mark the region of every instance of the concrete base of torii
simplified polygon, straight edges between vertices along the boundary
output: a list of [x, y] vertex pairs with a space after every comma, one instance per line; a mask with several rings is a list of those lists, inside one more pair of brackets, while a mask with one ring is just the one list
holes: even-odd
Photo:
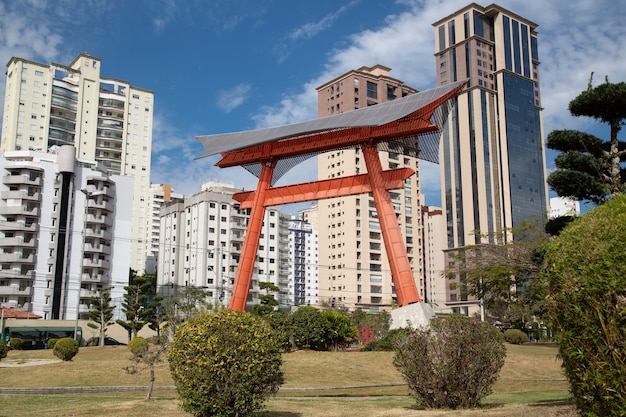
[[434, 313], [430, 304], [422, 302], [410, 304], [393, 310], [391, 310], [391, 319], [390, 330], [409, 327], [414, 328], [428, 328], [430, 324], [430, 320], [434, 317]]

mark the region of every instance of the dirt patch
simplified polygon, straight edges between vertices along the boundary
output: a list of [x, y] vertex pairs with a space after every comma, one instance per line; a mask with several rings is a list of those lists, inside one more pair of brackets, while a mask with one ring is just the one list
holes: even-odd
[[43, 365], [56, 363], [61, 361], [57, 359], [16, 359], [14, 360], [8, 360], [0, 361], [0, 368], [20, 367], [31, 366]]

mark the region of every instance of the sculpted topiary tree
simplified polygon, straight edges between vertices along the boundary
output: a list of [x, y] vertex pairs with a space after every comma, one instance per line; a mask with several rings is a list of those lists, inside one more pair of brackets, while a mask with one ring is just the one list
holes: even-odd
[[60, 338], [55, 344], [53, 350], [53, 354], [57, 357], [63, 361], [70, 361], [78, 354], [79, 350], [79, 346], [78, 341], [72, 338]]
[[185, 410], [195, 416], [231, 417], [238, 416], [246, 416], [263, 408], [265, 401], [278, 390], [283, 381], [283, 374], [280, 368], [282, 363], [279, 340], [270, 327], [261, 317], [239, 311], [222, 310], [192, 319], [179, 326], [168, 354], [170, 369]]
[[564, 229], [548, 248], [545, 259], [545, 275], [548, 281], [548, 311], [557, 333], [557, 341], [565, 372], [581, 416], [626, 416], [626, 249], [626, 196], [622, 195], [613, 198], [598, 208], [581, 217]]
[[547, 139], [547, 147], [561, 153], [555, 159], [556, 169], [548, 177], [548, 183], [559, 196], [601, 203], [625, 191], [626, 171], [622, 165], [626, 158], [626, 144], [617, 138], [626, 118], [626, 82], [612, 83], [607, 80], [596, 87], [592, 85], [593, 73], [587, 88], [569, 103], [569, 109], [572, 115], [578, 117], [590, 117], [609, 126], [611, 138], [607, 141], [587, 133], [570, 130], [557, 130], [550, 133]]

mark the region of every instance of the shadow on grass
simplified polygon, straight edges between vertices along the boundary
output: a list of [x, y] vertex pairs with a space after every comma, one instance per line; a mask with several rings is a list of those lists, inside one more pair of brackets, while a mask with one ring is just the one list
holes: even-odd
[[536, 401], [536, 402], [528, 404], [528, 405], [532, 407], [555, 406], [575, 406], [575, 402], [574, 398], [569, 398], [571, 399], [552, 399], [554, 400], [549, 399]]
[[[493, 409], [502, 408], [506, 405], [498, 403], [490, 403], [488, 404], [480, 404], [474, 408], [470, 408], [468, 409], [481, 410], [489, 410]], [[429, 409], [420, 405], [414, 404], [414, 405], [402, 407], [406, 410], [424, 411], [429, 410], [444, 410], [451, 411], [455, 409], [449, 408], [435, 408]], [[457, 408], [456, 410], [467, 410], [467, 408]]]
[[277, 411], [273, 411], [271, 412], [262, 412], [258, 414], [255, 414], [256, 417], [302, 417], [302, 413], [285, 412]]

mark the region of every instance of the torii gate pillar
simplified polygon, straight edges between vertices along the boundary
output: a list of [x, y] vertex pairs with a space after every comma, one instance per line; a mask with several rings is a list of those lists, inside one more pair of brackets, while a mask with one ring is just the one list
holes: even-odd
[[265, 200], [268, 188], [270, 188], [271, 180], [275, 166], [275, 162], [266, 161], [263, 165], [255, 194], [252, 208], [244, 241], [243, 248], [239, 264], [229, 307], [232, 310], [245, 311], [248, 292], [251, 281], [261, 233], [265, 211]]
[[380, 161], [376, 144], [360, 144], [366, 165], [379, 222], [395, 288], [399, 305], [403, 306], [421, 301], [413, 276], [406, 249], [389, 192], [384, 185], [382, 174], [382, 166]]

